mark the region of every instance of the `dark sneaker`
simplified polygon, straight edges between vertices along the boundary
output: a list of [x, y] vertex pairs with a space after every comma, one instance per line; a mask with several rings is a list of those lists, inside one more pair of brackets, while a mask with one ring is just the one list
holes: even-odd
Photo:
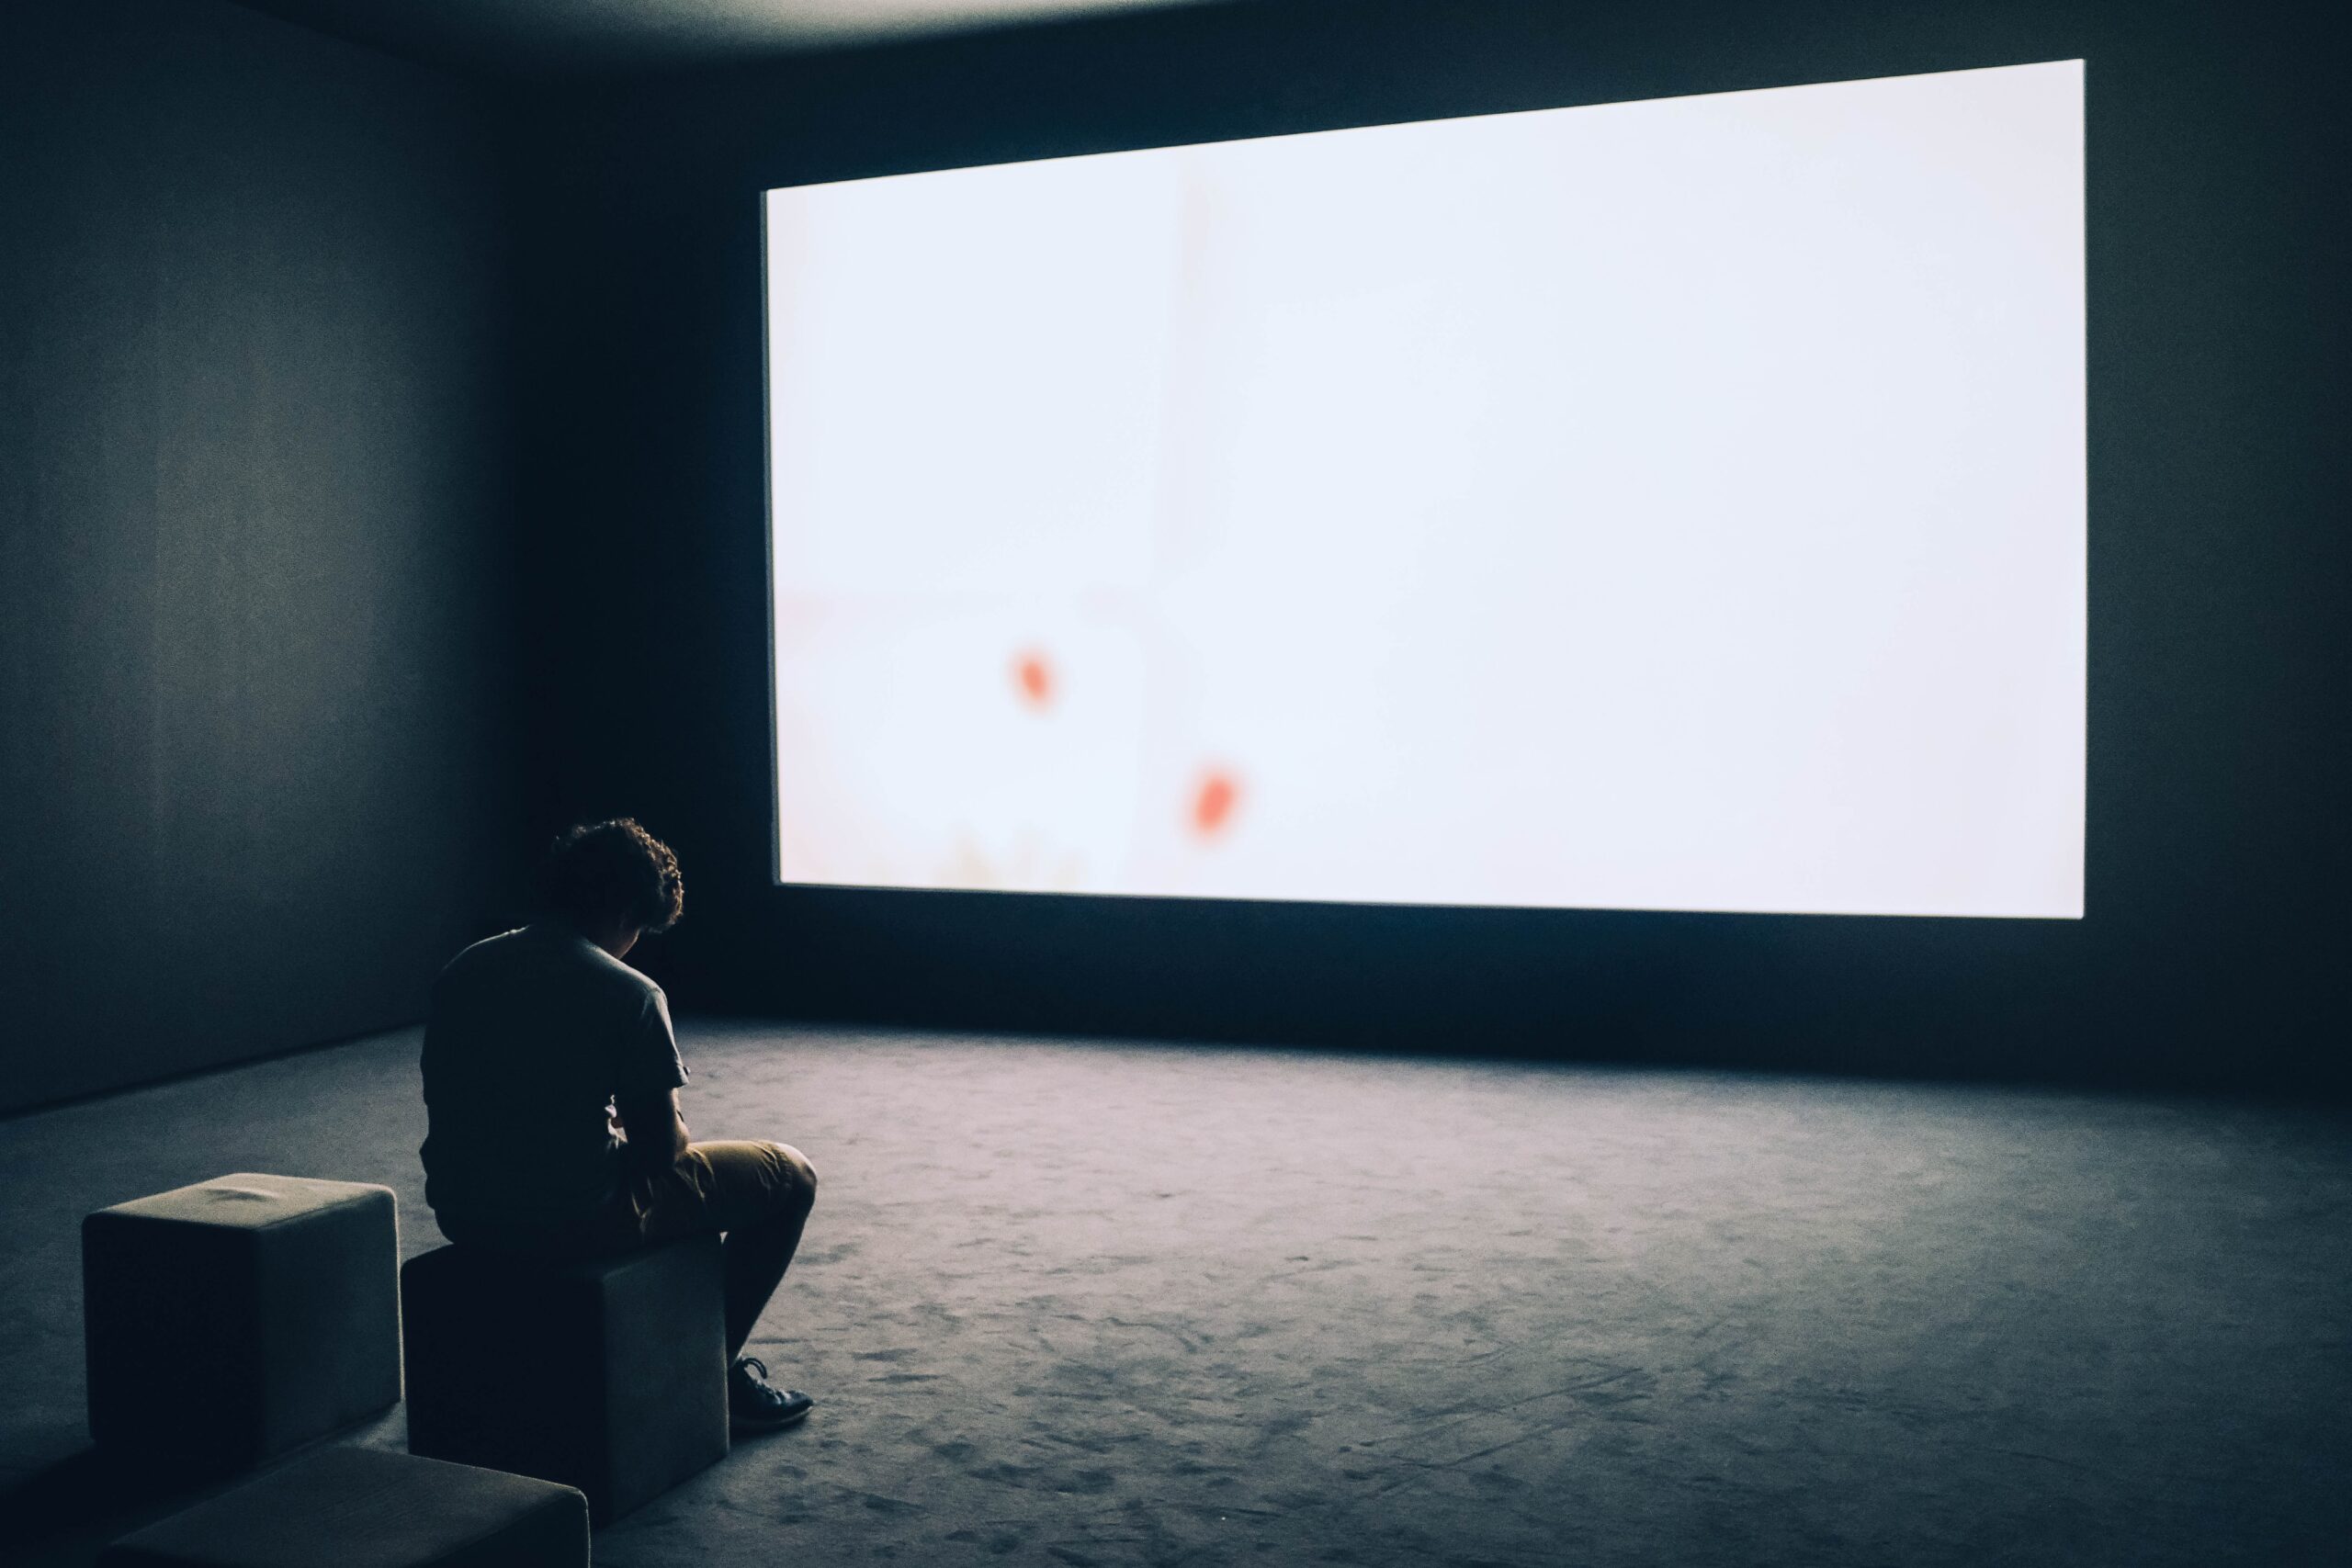
[[766, 1366], [755, 1357], [742, 1357], [736, 1359], [729, 1380], [729, 1423], [736, 1432], [768, 1431], [794, 1425], [808, 1416], [814, 1401], [804, 1393], [778, 1388], [768, 1381]]

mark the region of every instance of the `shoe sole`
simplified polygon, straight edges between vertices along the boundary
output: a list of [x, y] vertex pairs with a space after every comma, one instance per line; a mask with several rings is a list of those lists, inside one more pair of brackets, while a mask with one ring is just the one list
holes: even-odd
[[751, 1420], [730, 1416], [730, 1432], [739, 1435], [749, 1435], [779, 1430], [795, 1426], [805, 1420], [813, 1409], [812, 1405], [789, 1415], [775, 1418]]

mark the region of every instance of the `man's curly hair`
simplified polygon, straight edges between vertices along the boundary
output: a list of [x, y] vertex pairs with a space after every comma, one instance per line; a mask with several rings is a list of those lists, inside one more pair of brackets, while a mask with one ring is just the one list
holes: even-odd
[[555, 839], [537, 873], [537, 894], [548, 910], [590, 931], [619, 919], [656, 935], [670, 929], [683, 915], [683, 883], [675, 853], [630, 818], [574, 826]]

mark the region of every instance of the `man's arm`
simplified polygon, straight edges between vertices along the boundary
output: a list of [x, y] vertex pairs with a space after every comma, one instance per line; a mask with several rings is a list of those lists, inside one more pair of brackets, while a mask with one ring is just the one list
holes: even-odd
[[643, 1173], [659, 1173], [670, 1169], [684, 1154], [689, 1143], [689, 1132], [684, 1122], [675, 1089], [656, 1095], [619, 1097], [614, 1106], [626, 1139], [627, 1157], [634, 1169]]

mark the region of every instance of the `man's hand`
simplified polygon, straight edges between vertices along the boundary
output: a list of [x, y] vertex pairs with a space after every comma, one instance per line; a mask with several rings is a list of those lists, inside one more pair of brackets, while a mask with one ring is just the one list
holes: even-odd
[[682, 1115], [675, 1089], [656, 1096], [617, 1098], [614, 1106], [626, 1140], [627, 1160], [637, 1172], [650, 1175], [662, 1173], [673, 1168], [686, 1150], [690, 1135]]

